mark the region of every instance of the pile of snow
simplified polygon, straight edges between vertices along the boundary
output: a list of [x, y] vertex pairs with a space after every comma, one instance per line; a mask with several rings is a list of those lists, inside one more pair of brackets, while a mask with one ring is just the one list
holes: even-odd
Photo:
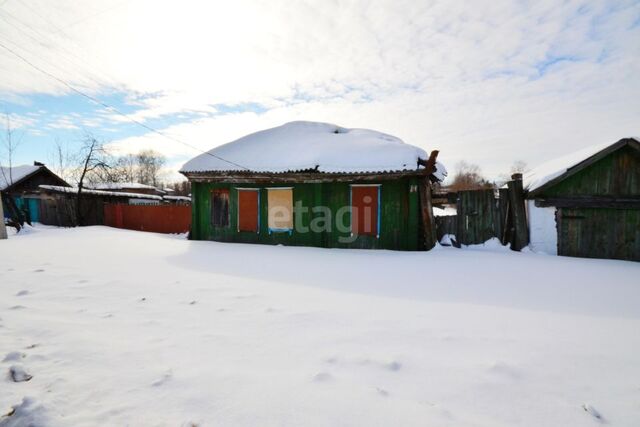
[[167, 195], [162, 197], [165, 200], [174, 201], [178, 201], [191, 202], [191, 198], [186, 196], [171, 196]]
[[[84, 188], [82, 190], [82, 194], [116, 197], [136, 198], [141, 199], [162, 200], [163, 196], [145, 194], [139, 193], [119, 192], [99, 190]], [[66, 187], [50, 185], [40, 185], [39, 188], [56, 192], [63, 193], [70, 193], [77, 194], [79, 190], [77, 187]]]
[[0, 166], [0, 191], [1, 191], [39, 170], [42, 166], [26, 165], [21, 165], [10, 168], [4, 166]]
[[[583, 149], [549, 161], [525, 173], [523, 177], [523, 186], [530, 191], [536, 190], [569, 170], [583, 161], [605, 149], [612, 145], [610, 142], [603, 144], [599, 144], [587, 147]], [[638, 141], [640, 141], [640, 138], [632, 138]]]
[[445, 205], [443, 206], [434, 206], [433, 208], [433, 212], [434, 216], [453, 216], [457, 215], [457, 209], [455, 205]]
[[640, 426], [639, 393], [640, 263], [556, 257], [524, 253], [439, 247], [429, 252], [407, 252], [327, 249], [189, 241], [184, 238], [101, 227], [59, 229], [34, 227], [32, 232], [0, 242], [0, 372], [4, 374], [19, 363], [33, 378], [27, 382], [14, 382], [3, 375], [0, 379], [0, 426], [232, 425], [237, 426], [286, 425], [521, 426], [593, 427], [600, 418], [613, 426]]
[[[418, 158], [427, 159], [429, 155], [422, 149], [405, 143], [399, 138], [372, 130], [362, 129], [349, 129], [326, 123], [296, 121], [254, 133], [215, 148], [192, 159], [183, 166], [180, 172], [243, 171], [279, 173], [312, 170], [328, 173], [349, 173], [386, 172], [416, 170]], [[435, 176], [442, 180], [446, 175], [446, 169], [438, 162]]]

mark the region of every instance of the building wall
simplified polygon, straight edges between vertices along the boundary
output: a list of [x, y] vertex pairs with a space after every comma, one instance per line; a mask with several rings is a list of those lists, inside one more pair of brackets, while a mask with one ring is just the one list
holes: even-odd
[[[640, 209], [582, 207], [580, 208], [561, 208], [557, 210], [557, 246], [559, 255], [599, 258], [623, 259], [640, 261]], [[550, 187], [537, 197], [553, 197], [557, 198], [583, 196], [640, 197], [640, 152], [632, 147], [625, 146], [594, 163], [583, 170]], [[547, 239], [543, 244], [550, 247], [551, 241]]]
[[[311, 183], [284, 185], [227, 184], [192, 183], [193, 204], [192, 209], [192, 223], [191, 238], [198, 240], [213, 240], [217, 241], [327, 247], [411, 250], [418, 250], [420, 238], [419, 203], [416, 178], [403, 178], [390, 181], [369, 182], [373, 184], [380, 184], [380, 236], [361, 236], [351, 237], [349, 230], [338, 231], [335, 225], [336, 214], [340, 208], [350, 205], [350, 183]], [[331, 210], [332, 231], [319, 233], [305, 232], [295, 229], [290, 233], [269, 233], [267, 222], [267, 187], [293, 187], [293, 202], [309, 208], [317, 206], [326, 206]], [[237, 231], [237, 188], [260, 188], [260, 233]], [[220, 228], [211, 226], [211, 191], [217, 188], [229, 188], [230, 204], [230, 222], [229, 227]], [[308, 228], [313, 219], [322, 215], [310, 212], [294, 218], [294, 223]], [[351, 223], [348, 211], [344, 217], [344, 222], [347, 226]]]

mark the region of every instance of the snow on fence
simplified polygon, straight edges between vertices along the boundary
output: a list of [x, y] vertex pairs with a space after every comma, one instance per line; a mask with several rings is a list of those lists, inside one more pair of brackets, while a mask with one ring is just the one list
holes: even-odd
[[189, 231], [191, 219], [191, 206], [179, 205], [139, 205], [117, 204], [108, 203], [104, 205], [104, 224], [108, 226], [132, 230], [162, 233], [184, 233]]

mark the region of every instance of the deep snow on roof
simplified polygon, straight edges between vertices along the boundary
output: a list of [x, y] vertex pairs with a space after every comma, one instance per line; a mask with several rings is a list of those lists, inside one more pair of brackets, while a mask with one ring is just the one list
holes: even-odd
[[0, 166], [0, 190], [3, 190], [35, 172], [43, 166], [25, 165], [21, 165], [19, 166], [15, 166], [11, 168], [3, 166]]
[[[349, 129], [326, 123], [297, 121], [284, 124], [284, 125], [250, 134], [232, 142], [217, 147], [190, 160], [181, 168], [181, 172], [235, 171], [245, 170], [276, 173], [309, 170], [330, 173], [386, 172], [418, 169], [417, 158], [427, 159], [429, 155], [422, 149], [405, 143], [396, 137], [368, 129]], [[438, 163], [438, 171], [446, 173], [444, 167]]]
[[[569, 169], [573, 167], [592, 156], [616, 143], [606, 143], [590, 146], [569, 154], [565, 156], [553, 159], [525, 173], [523, 177], [523, 184], [525, 189], [532, 191], [537, 189], [563, 174]], [[636, 141], [640, 141], [639, 137], [633, 137]]]

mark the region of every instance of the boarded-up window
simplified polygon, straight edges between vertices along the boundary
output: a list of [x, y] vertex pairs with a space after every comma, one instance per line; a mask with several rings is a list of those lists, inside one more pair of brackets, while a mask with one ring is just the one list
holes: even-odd
[[269, 232], [279, 232], [283, 231], [290, 232], [293, 230], [293, 188], [270, 188], [268, 191], [268, 224]]
[[259, 232], [260, 225], [259, 224], [259, 190], [255, 189], [238, 189], [238, 231]]
[[352, 233], [355, 235], [370, 235], [379, 236], [379, 207], [380, 185], [352, 185], [351, 190], [352, 220]]
[[211, 222], [214, 227], [229, 227], [229, 189], [214, 189], [211, 194]]

